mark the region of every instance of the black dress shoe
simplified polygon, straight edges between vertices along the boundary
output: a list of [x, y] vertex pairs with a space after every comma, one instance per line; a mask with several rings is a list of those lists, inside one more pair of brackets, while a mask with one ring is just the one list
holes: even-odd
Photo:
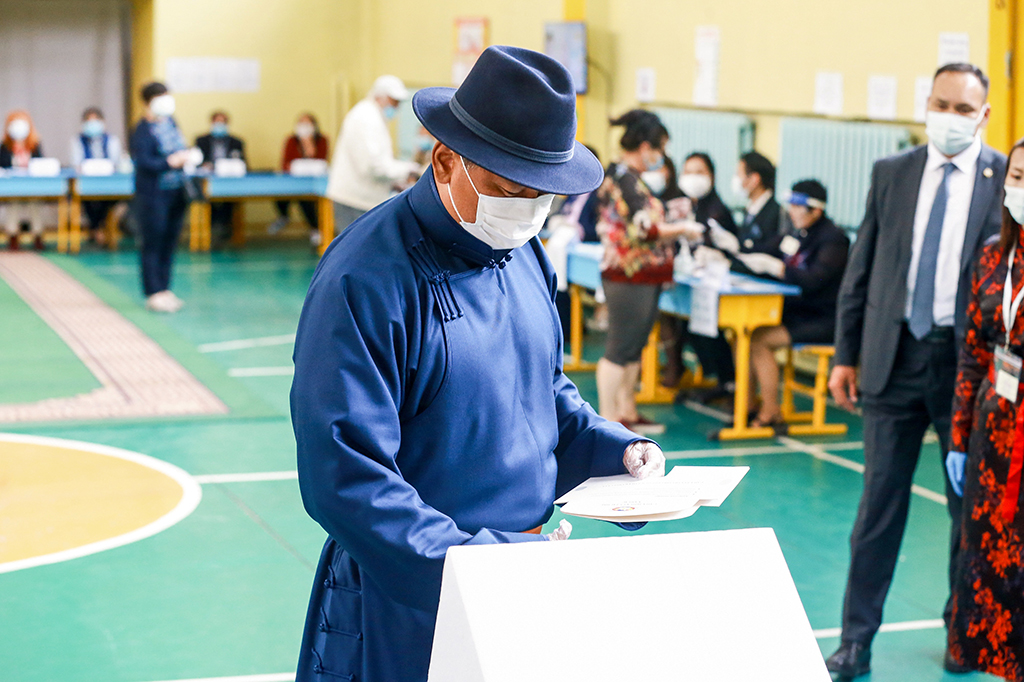
[[947, 648], [944, 655], [943, 665], [944, 671], [955, 674], [963, 674], [971, 672], [973, 669], [965, 665], [958, 663]]
[[843, 642], [840, 646], [826, 661], [826, 666], [829, 672], [836, 674], [839, 680], [849, 680], [870, 672], [870, 659], [871, 655], [869, 646], [858, 642]]

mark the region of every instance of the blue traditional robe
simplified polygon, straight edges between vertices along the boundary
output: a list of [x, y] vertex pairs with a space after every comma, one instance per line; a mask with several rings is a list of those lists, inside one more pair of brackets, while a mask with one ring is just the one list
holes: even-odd
[[554, 499], [589, 477], [624, 473], [623, 450], [638, 438], [630, 431], [595, 414], [562, 371], [562, 336], [554, 305], [555, 275], [538, 239], [510, 252], [494, 251], [467, 233], [444, 209], [429, 171], [413, 188], [367, 213], [330, 246], [315, 272], [300, 319], [294, 353], [295, 375], [291, 397], [301, 493], [306, 510], [329, 534], [318, 565], [304, 631], [297, 680], [358, 680], [362, 682], [421, 682], [426, 680], [445, 553], [453, 545], [543, 541], [543, 536], [525, 533], [549, 520]]

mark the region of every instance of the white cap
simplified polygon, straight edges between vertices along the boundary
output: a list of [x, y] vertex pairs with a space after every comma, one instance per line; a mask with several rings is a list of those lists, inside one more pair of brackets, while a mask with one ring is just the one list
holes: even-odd
[[370, 91], [370, 96], [386, 96], [398, 101], [404, 101], [410, 96], [404, 84], [398, 77], [391, 75], [382, 75], [376, 79]]

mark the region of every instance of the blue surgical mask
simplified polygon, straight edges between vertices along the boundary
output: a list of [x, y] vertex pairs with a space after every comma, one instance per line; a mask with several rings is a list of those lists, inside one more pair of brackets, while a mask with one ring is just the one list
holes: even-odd
[[89, 119], [83, 123], [81, 129], [83, 134], [88, 137], [98, 137], [104, 134], [105, 130], [105, 124], [103, 120], [97, 119]]
[[393, 119], [396, 114], [396, 107], [392, 106], [387, 106], [382, 109], [382, 113], [385, 119], [385, 120], [389, 121]]
[[223, 137], [228, 135], [228, 125], [223, 122], [216, 122], [211, 125], [211, 134], [216, 137]]

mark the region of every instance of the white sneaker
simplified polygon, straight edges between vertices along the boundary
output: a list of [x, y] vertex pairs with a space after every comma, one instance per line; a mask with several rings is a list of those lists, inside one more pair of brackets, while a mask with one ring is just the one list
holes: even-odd
[[273, 235], [277, 234], [287, 226], [289, 222], [287, 218], [283, 217], [279, 217], [267, 227], [267, 234]]
[[169, 291], [164, 291], [155, 293], [146, 299], [146, 308], [151, 311], [165, 313], [174, 313], [181, 309], [184, 303]]
[[177, 312], [186, 304], [169, 289], [164, 292], [168, 301], [168, 306], [172, 308], [171, 312]]
[[168, 300], [165, 295], [165, 292], [158, 292], [146, 298], [146, 309], [155, 312], [172, 312], [168, 307]]

